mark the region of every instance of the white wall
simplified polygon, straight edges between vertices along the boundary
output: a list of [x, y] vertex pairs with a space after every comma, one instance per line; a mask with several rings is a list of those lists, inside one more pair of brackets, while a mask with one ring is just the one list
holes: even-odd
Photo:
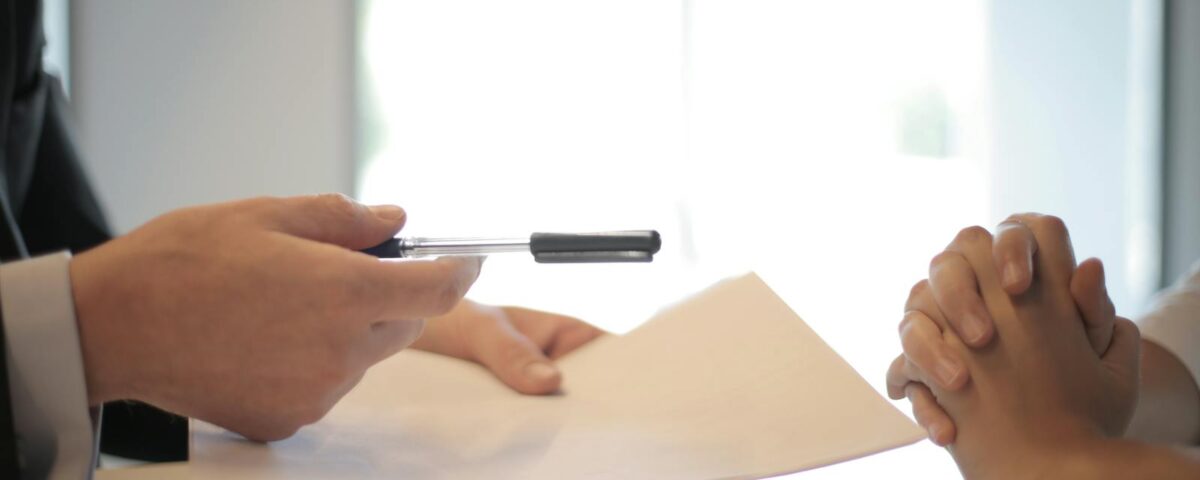
[[183, 0], [72, 2], [72, 99], [77, 112], [86, 160], [115, 230], [125, 232], [161, 213], [182, 206], [257, 195], [284, 195], [333, 191], [351, 192], [353, 174], [353, 107], [354, 3], [336, 0], [218, 0], [199, 2]]
[[990, 74], [991, 170], [994, 218], [998, 221], [1011, 212], [1036, 211], [1062, 216], [1070, 228], [1079, 260], [1093, 255], [1105, 261], [1109, 288], [1120, 313], [1135, 316], [1144, 306], [1144, 300], [1158, 286], [1159, 270], [1158, 125], [1159, 121], [1161, 0], [1063, 0], [1052, 2], [1037, 0], [990, 1], [988, 15]]

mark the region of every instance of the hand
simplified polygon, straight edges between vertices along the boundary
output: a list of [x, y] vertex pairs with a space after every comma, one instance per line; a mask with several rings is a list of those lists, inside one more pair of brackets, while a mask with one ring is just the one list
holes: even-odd
[[[936, 444], [944, 446], [953, 443], [956, 433], [955, 425], [933, 398], [923, 378], [945, 389], [954, 390], [966, 385], [969, 377], [960, 360], [948, 352], [941, 337], [915, 327], [911, 322], [902, 322], [901, 337], [906, 351], [894, 361], [888, 373], [888, 389], [891, 399], [910, 398], [917, 421], [928, 430], [930, 439]], [[931, 262], [930, 277], [914, 286], [905, 308], [906, 312], [920, 312], [943, 325], [950, 325], [959, 333], [980, 328], [965, 326], [975, 322], [983, 324], [983, 338], [990, 341], [995, 328], [980, 295], [974, 271], [953, 252], [944, 252]], [[1041, 237], [1048, 245], [1064, 245], [1069, 249], [1070, 239], [1058, 218], [1035, 214], [1012, 215], [998, 227], [992, 254], [996, 270], [1002, 273], [1002, 283], [1008, 294], [1019, 295], [1029, 288], [1035, 277], [1033, 263]], [[1098, 355], [1104, 353], [1112, 334], [1115, 314], [1105, 287], [1103, 265], [1095, 258], [1081, 263], [1070, 279], [1070, 292], [1088, 328], [1089, 340]], [[976, 347], [985, 346], [966, 342]], [[1069, 258], [1073, 265], [1073, 252]]]
[[134, 231], [74, 258], [70, 266], [90, 403], [131, 398], [220, 425], [257, 441], [289, 437], [301, 426], [317, 421], [358, 382], [366, 368], [412, 343], [423, 329], [423, 318], [444, 313], [455, 306], [479, 274], [480, 259], [441, 259], [434, 261], [383, 261], [355, 251], [375, 245], [394, 235], [403, 225], [406, 213], [397, 206], [366, 207], [338, 194], [307, 197], [263, 198], [179, 210], [158, 218]]
[[1054, 221], [1047, 223], [1048, 235], [1038, 237], [1039, 252], [1033, 263], [1037, 274], [1024, 293], [1013, 297], [1003, 290], [992, 257], [992, 237], [986, 230], [976, 227], [964, 230], [945, 252], [948, 261], [964, 262], [974, 271], [983, 301], [995, 325], [995, 339], [987, 348], [972, 350], [948, 326], [919, 312], [909, 312], [905, 328], [942, 336], [946, 348], [963, 361], [972, 381], [968, 389], [943, 389], [934, 382], [928, 383], [934, 396], [958, 425], [958, 439], [950, 450], [967, 478], [989, 477], [1020, 478], [1030, 473], [1045, 473], [1055, 467], [1053, 457], [1065, 451], [1084, 449], [1091, 441], [1124, 433], [1137, 400], [1139, 334], [1131, 321], [1117, 318], [1104, 355], [1098, 357], [1071, 293], [1074, 259], [1064, 226]]
[[549, 394], [557, 391], [562, 381], [561, 374], [551, 361], [582, 346], [604, 334], [602, 330], [571, 317], [515, 307], [493, 307], [465, 300], [445, 316], [429, 319], [425, 332], [411, 347], [476, 362], [488, 368], [497, 378], [516, 391], [527, 394]]
[[[1034, 281], [1046, 272], [1037, 272], [1034, 266], [1040, 247], [1064, 247], [1063, 263], [1075, 268], [1075, 259], [1069, 234], [1061, 218], [1033, 213], [1012, 215], [998, 226], [991, 254], [996, 270], [1000, 273], [1003, 289], [1012, 296], [1024, 293]], [[950, 326], [969, 346], [982, 347], [988, 344], [994, 331], [993, 323], [980, 297], [975, 275], [952, 255], [940, 255], [931, 262], [929, 279], [934, 296], [947, 315]], [[1083, 278], [1077, 289], [1072, 289], [1072, 294], [1077, 293], [1081, 309], [1094, 315], [1085, 315], [1089, 340], [1097, 353], [1104, 353], [1112, 333], [1112, 314], [1103, 314], [1113, 308], [1107, 296], [1102, 275], [1098, 260], [1090, 260], [1080, 267]]]

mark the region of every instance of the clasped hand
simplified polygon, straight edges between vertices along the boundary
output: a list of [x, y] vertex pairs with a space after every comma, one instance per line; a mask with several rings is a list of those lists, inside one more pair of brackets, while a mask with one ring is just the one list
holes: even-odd
[[912, 288], [899, 329], [904, 350], [888, 371], [889, 396], [911, 399], [914, 414], [936, 444], [948, 446], [965, 475], [971, 478], [1000, 477], [1016, 478], [1045, 473], [1053, 466], [1039, 461], [1043, 452], [1081, 447], [1092, 439], [1122, 435], [1130, 420], [1137, 399], [1139, 334], [1131, 321], [1116, 316], [1105, 289], [1102, 263], [1092, 258], [1076, 266], [1069, 235], [1061, 220], [1047, 215], [1017, 214], [1000, 225], [995, 236], [979, 226], [965, 229], [931, 262], [929, 277]]

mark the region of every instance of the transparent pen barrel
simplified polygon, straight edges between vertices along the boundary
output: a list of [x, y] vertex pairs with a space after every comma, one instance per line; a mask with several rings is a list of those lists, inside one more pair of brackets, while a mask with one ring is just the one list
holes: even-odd
[[476, 255], [486, 255], [495, 253], [524, 252], [529, 252], [529, 238], [493, 238], [489, 239], [473, 238], [417, 238], [405, 239], [401, 245], [401, 249], [405, 257], [451, 256]]

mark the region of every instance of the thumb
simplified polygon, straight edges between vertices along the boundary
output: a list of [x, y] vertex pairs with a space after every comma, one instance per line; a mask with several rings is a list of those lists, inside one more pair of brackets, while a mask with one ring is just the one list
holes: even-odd
[[562, 377], [560, 372], [536, 344], [519, 332], [509, 322], [498, 321], [477, 323], [469, 341], [473, 347], [475, 359], [489, 369], [494, 375], [511, 388], [523, 394], [548, 394], [557, 391], [561, 383]]
[[369, 207], [341, 194], [322, 194], [318, 195], [279, 199], [277, 204], [267, 214], [278, 231], [310, 240], [338, 245], [350, 249], [359, 250], [375, 246], [392, 237], [403, 227], [406, 219], [406, 212], [398, 206], [384, 205]]
[[1114, 325], [1112, 339], [1108, 349], [1102, 357], [1102, 361], [1113, 371], [1122, 375], [1135, 375], [1139, 374], [1140, 346], [1140, 335], [1138, 327], [1131, 321], [1122, 317], [1116, 317]]

